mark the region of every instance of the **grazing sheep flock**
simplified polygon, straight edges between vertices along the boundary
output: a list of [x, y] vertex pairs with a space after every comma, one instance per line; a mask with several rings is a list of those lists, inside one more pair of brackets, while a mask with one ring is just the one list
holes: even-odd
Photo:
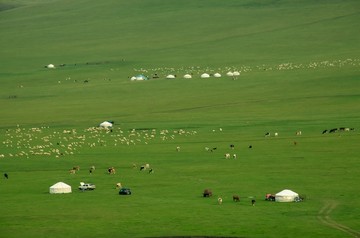
[[[49, 127], [30, 128], [20, 127], [19, 125], [15, 128], [10, 128], [5, 130], [1, 130], [0, 133], [4, 133], [4, 139], [1, 144], [4, 148], [0, 154], [0, 158], [15, 157], [23, 157], [27, 158], [34, 157], [53, 157], [58, 158], [75, 155], [85, 148], [104, 148], [108, 146], [134, 146], [138, 144], [148, 144], [152, 141], [164, 141], [173, 140], [180, 136], [193, 136], [198, 133], [192, 129], [188, 131], [183, 129], [176, 130], [138, 129], [133, 129], [128, 131], [124, 131], [120, 128], [112, 128], [111, 130], [98, 127], [92, 127], [79, 131], [75, 129], [71, 129], [58, 131]], [[93, 172], [96, 168], [90, 168]], [[9, 151], [6, 153], [3, 151]]]

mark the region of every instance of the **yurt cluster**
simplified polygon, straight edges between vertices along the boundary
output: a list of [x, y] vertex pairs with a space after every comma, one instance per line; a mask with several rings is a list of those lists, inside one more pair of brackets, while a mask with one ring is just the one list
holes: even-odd
[[[199, 75], [194, 75], [193, 73], [189, 73], [185, 74], [182, 76], [179, 77], [185, 79], [200, 78], [205, 79], [213, 77], [214, 78], [221, 78], [223, 75], [221, 73], [215, 72], [217, 73], [203, 73]], [[129, 79], [132, 81], [139, 81], [146, 80], [150, 79], [150, 77], [146, 76], [143, 74], [139, 74], [135, 76], [133, 76]], [[226, 77], [231, 77], [229, 78], [236, 79], [240, 76], [240, 72], [238, 71], [229, 71], [226, 73]], [[165, 74], [164, 78], [168, 79], [174, 79], [179, 78], [178, 75], [174, 74], [167, 74], [166, 76]], [[151, 78], [153, 79], [163, 78], [162, 76], [161, 78], [156, 72]]]
[[253, 66], [249, 66], [245, 65], [220, 68], [202, 67], [198, 66], [175, 68], [171, 67], [144, 69], [145, 68], [134, 69], [134, 71], [138, 73], [135, 76], [129, 77], [131, 81], [140, 81], [152, 79], [187, 79], [226, 78], [237, 79], [241, 73], [246, 73], [254, 71], [271, 71], [296, 70], [300, 69], [305, 70], [311, 70], [329, 68], [358, 67], [360, 66], [360, 59], [354, 59], [346, 58], [348, 59], [328, 60], [316, 62], [300, 63], [288, 62], [272, 65], [265, 64]]

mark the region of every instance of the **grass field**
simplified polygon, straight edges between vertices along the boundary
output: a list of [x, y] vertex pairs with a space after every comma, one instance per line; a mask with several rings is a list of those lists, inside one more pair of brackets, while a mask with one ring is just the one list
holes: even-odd
[[[163, 0], [102, 1], [32, 0], [0, 1], [0, 172], [9, 174], [9, 179], [0, 178], [0, 237], [185, 237], [360, 237], [358, 186], [359, 182], [360, 74], [359, 42], [360, 2], [353, 0], [342, 1], [200, 0], [167, 1]], [[265, 193], [276, 193], [290, 188], [306, 198], [302, 203], [277, 203], [264, 201]], [[72, 194], [49, 195], [49, 187], [60, 180], [72, 186]], [[115, 120], [113, 132], [95, 129], [103, 120]], [[119, 196], [115, 185], [119, 182], [132, 189], [132, 196]], [[80, 181], [96, 184], [96, 190], [83, 192], [77, 190]], [[152, 79], [146, 81], [130, 81], [130, 77], [143, 73]], [[201, 79], [201, 73], [222, 73], [222, 78]], [[321, 134], [323, 130], [342, 127], [355, 130]], [[215, 195], [203, 199], [202, 191], [210, 187]], [[235, 79], [224, 75], [229, 71], [240, 71], [241, 75]], [[154, 173], [138, 169], [148, 162]], [[81, 166], [77, 174], [68, 174], [72, 166]], [[224, 159], [224, 153], [236, 154], [238, 159]], [[113, 175], [107, 174], [107, 168], [113, 166], [118, 171]], [[178, 75], [173, 81], [164, 78], [169, 74]], [[182, 79], [185, 73], [192, 73], [193, 79]], [[240, 202], [231, 201], [234, 194], [240, 195]], [[91, 175], [88, 170], [93, 164], [96, 169]], [[224, 199], [221, 205], [216, 202], [219, 195]], [[55, 64], [55, 69], [44, 68], [49, 64]], [[205, 147], [218, 148], [211, 153]], [[251, 199], [256, 199], [256, 206], [251, 205]], [[301, 129], [302, 136], [294, 135]]]

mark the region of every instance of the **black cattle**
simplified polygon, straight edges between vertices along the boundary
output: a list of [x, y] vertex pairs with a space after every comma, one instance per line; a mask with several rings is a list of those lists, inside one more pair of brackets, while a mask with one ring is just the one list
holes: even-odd
[[248, 149], [249, 147], [251, 150], [252, 146], [253, 145], [249, 145]]
[[254, 200], [256, 199], [253, 199], [251, 200], [252, 206], [255, 206], [256, 201]]
[[321, 133], [323, 134], [327, 133], [328, 130], [326, 129]]
[[270, 136], [270, 132], [268, 132], [266, 133], [265, 134], [266, 137]]
[[338, 129], [336, 128], [329, 130], [329, 133], [333, 133], [337, 132]]
[[231, 149], [234, 149], [235, 146], [232, 144], [230, 146]]
[[6, 173], [4, 173], [4, 178], [7, 179], [8, 179], [8, 174]]

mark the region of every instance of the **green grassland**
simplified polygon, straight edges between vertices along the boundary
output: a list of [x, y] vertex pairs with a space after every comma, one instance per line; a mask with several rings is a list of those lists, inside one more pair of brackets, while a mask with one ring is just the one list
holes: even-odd
[[[0, 237], [155, 237], [178, 236], [257, 237], [356, 237], [360, 235], [358, 188], [359, 181], [360, 73], [359, 42], [360, 2], [353, 0], [340, 1], [210, 0], [134, 0], [130, 1], [0, 0], [0, 172], [9, 174], [9, 179], [0, 178]], [[294, 190], [306, 198], [301, 203], [278, 203], [264, 201], [265, 194], [278, 192], [285, 188]], [[49, 195], [49, 187], [60, 180], [72, 186], [72, 194]], [[115, 120], [113, 132], [94, 129], [103, 120]], [[115, 185], [119, 182], [132, 189], [132, 196], [119, 196]], [[81, 192], [77, 188], [81, 181], [97, 184], [96, 190]], [[323, 130], [342, 127], [356, 128], [352, 131], [321, 134]], [[222, 73], [222, 78], [200, 79], [201, 73]], [[145, 74], [152, 79], [146, 81], [130, 81], [130, 76]], [[202, 198], [204, 188], [212, 188], [214, 195], [210, 198]], [[148, 162], [155, 173], [140, 171], [139, 167]], [[227, 71], [241, 71], [238, 78], [225, 77]], [[237, 159], [224, 159], [224, 153], [237, 153]], [[72, 166], [81, 166], [77, 174], [68, 174]], [[107, 175], [107, 167], [116, 167], [116, 175]], [[233, 193], [241, 196], [240, 202], [232, 202]], [[193, 73], [193, 79], [182, 79], [185, 73]], [[167, 74], [177, 74], [174, 80], [164, 79]], [[95, 165], [97, 170], [90, 174], [88, 168]], [[223, 198], [223, 205], [217, 203], [218, 195]], [[44, 68], [49, 64], [55, 64], [55, 69]], [[251, 206], [251, 199], [256, 199], [256, 206]], [[270, 137], [263, 136], [267, 132], [272, 132]], [[300, 129], [302, 136], [294, 135]], [[208, 148], [218, 148], [211, 153]]]

